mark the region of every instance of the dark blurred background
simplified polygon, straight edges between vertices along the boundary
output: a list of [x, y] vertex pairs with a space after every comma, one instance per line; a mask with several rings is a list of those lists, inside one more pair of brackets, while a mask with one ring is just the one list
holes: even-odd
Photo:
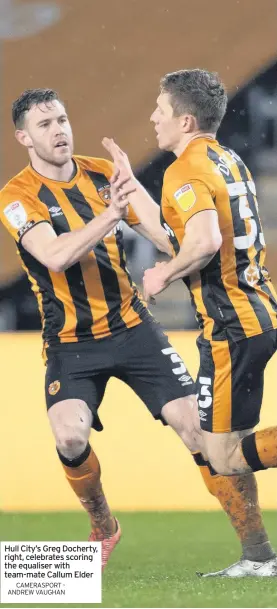
[[[130, 0], [122, 3], [111, 0], [100, 6], [91, 0], [25, 1], [0, 0], [1, 80], [1, 147], [0, 180], [1, 187], [28, 162], [24, 151], [14, 140], [10, 108], [12, 101], [26, 88], [45, 86], [57, 89], [67, 105], [75, 136], [75, 153], [106, 156], [100, 142], [104, 135], [113, 136], [129, 155], [139, 179], [159, 203], [164, 170], [173, 159], [172, 155], [158, 153], [149, 117], [155, 106], [160, 77], [166, 72], [184, 68], [200, 67], [218, 71], [227, 86], [230, 100], [227, 114], [218, 135], [218, 140], [235, 149], [250, 168], [256, 181], [261, 214], [268, 249], [267, 262], [273, 281], [277, 283], [276, 204], [277, 180], [277, 87], [276, 0], [238, 0], [222, 5], [222, 1], [193, 0], [188, 11], [184, 0]], [[0, 331], [40, 329], [40, 322], [35, 298], [31, 292], [27, 279], [20, 266], [13, 241], [1, 225], [0, 230]], [[196, 326], [182, 282], [177, 282], [161, 295], [153, 312], [167, 329], [190, 329]], [[144, 269], [152, 265], [160, 256], [152, 245], [126, 228], [125, 238], [129, 267], [136, 282], [140, 284]]]

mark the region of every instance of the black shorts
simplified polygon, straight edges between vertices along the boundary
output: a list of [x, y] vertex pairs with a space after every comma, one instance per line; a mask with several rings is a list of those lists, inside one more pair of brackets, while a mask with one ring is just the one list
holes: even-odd
[[133, 328], [124, 330], [119, 334], [109, 337], [84, 343], [76, 343], [64, 344], [47, 349], [47, 365], [45, 389], [47, 409], [57, 402], [68, 399], [80, 399], [85, 401], [93, 415], [93, 427], [99, 431], [103, 428], [98, 416], [97, 411], [102, 401], [107, 383], [111, 377], [115, 377], [123, 381], [132, 388], [145, 404], [155, 419], [160, 419], [165, 423], [161, 415], [161, 410], [165, 404], [175, 399], [195, 393], [195, 385], [184, 363], [170, 344], [167, 337], [163, 332], [159, 324], [150, 317]]
[[264, 377], [264, 371], [267, 363], [277, 349], [277, 330], [271, 330], [262, 334], [235, 342], [231, 340], [219, 341], [206, 341], [201, 335], [197, 340], [200, 356], [200, 367], [196, 383], [198, 396], [198, 406], [201, 428], [207, 431], [218, 433], [249, 429], [257, 425], [260, 417], [260, 411], [263, 397]]

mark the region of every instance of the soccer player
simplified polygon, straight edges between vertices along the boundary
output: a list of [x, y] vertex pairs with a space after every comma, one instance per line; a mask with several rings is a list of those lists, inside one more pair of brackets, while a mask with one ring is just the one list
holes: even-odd
[[[209, 489], [221, 502], [241, 540], [243, 553], [239, 562], [226, 569], [205, 576], [277, 576], [277, 561], [262, 523], [258, 500], [256, 483], [253, 472], [277, 466], [277, 428], [252, 432], [258, 422], [262, 402], [264, 369], [277, 347], [277, 297], [264, 264], [265, 258], [265, 243], [259, 216], [255, 186], [249, 170], [235, 152], [220, 145], [216, 139], [216, 134], [226, 110], [227, 96], [223, 85], [216, 74], [202, 70], [183, 70], [166, 75], [162, 80], [156, 108], [151, 117], [155, 127], [159, 149], [173, 151], [177, 158], [166, 171], [164, 176], [161, 209], [161, 222], [167, 232], [175, 252], [173, 259], [145, 272], [144, 289], [147, 298], [156, 296], [173, 281], [182, 278], [190, 291], [192, 303], [202, 332], [197, 342], [200, 355], [200, 366], [197, 381], [199, 412], [207, 462], [199, 455], [194, 455]], [[155, 204], [132, 176], [136, 191], [130, 194], [130, 202], [141, 220]], [[131, 177], [132, 172], [127, 157], [111, 139], [104, 142], [116, 162], [118, 175]], [[159, 209], [156, 205], [156, 224], [152, 221], [153, 230], [159, 221]]]
[[[16, 138], [28, 151], [30, 164], [8, 182], [0, 193], [0, 218], [16, 242], [19, 253], [37, 299], [42, 319], [44, 351], [46, 370], [45, 393], [50, 424], [55, 438], [58, 454], [69, 483], [90, 516], [92, 527], [91, 540], [102, 540], [102, 562], [104, 567], [121, 534], [119, 524], [110, 511], [101, 486], [99, 460], [88, 442], [91, 428], [102, 429], [98, 411], [109, 378], [113, 376], [127, 383], [144, 402], [154, 418], [171, 425], [190, 450], [197, 450], [197, 406], [194, 383], [183, 362], [145, 306], [126, 268], [121, 223], [122, 219], [147, 238], [148, 232], [128, 204], [128, 197], [134, 188], [132, 182], [124, 179], [117, 186], [109, 184], [114, 168], [109, 160], [73, 155], [73, 136], [65, 107], [55, 91], [46, 89], [26, 90], [14, 103], [12, 110]], [[151, 238], [161, 250], [170, 253], [171, 247], [164, 229], [158, 224], [156, 231], [151, 230]]]

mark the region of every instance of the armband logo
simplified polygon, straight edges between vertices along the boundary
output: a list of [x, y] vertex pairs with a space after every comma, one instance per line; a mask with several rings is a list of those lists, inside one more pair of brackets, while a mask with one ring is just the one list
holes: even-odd
[[31, 228], [35, 225], [35, 224], [34, 220], [32, 220], [28, 222], [18, 231], [17, 235], [18, 234], [19, 239], [21, 239], [24, 234]]

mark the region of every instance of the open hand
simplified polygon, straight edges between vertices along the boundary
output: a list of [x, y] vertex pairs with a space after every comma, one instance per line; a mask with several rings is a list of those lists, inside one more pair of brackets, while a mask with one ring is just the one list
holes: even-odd
[[132, 170], [130, 162], [127, 155], [115, 142], [112, 138], [103, 137], [102, 144], [112, 157], [114, 164], [114, 171], [113, 175], [111, 179], [111, 183], [116, 182], [119, 178], [122, 180], [126, 179], [135, 180], [135, 177]]

